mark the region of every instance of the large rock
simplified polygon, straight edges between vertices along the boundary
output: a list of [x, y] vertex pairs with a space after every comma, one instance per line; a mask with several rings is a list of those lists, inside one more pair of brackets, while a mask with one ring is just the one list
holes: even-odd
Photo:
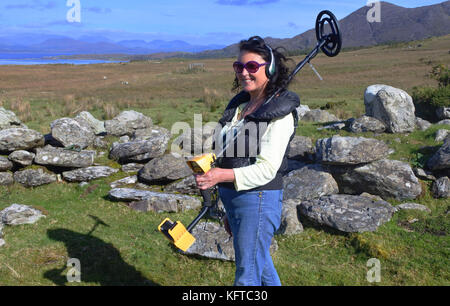
[[303, 136], [300, 136], [296, 135], [289, 144], [289, 148], [287, 158], [297, 160], [313, 160], [313, 156], [315, 152], [315, 145], [313, 145], [311, 138]]
[[75, 145], [83, 149], [87, 147], [93, 143], [95, 135], [91, 128], [82, 125], [77, 121], [73, 119], [69, 118], [63, 118], [55, 120], [51, 124], [51, 133], [54, 139], [58, 141], [65, 147]]
[[440, 178], [433, 182], [432, 189], [432, 191], [433, 197], [438, 198], [450, 198], [450, 180], [448, 177], [444, 176], [445, 177], [440, 177]]
[[35, 155], [34, 153], [23, 150], [19, 150], [11, 153], [8, 157], [8, 159], [22, 166], [27, 166], [31, 165], [34, 159]]
[[164, 191], [167, 192], [175, 192], [183, 194], [200, 195], [200, 192], [197, 186], [194, 175], [190, 175], [182, 179], [169, 184], [164, 187]]
[[[210, 222], [201, 222], [193, 229], [192, 234], [196, 239], [193, 245], [183, 254], [197, 255], [209, 258], [218, 259], [229, 261], [234, 261], [235, 257], [232, 237], [229, 236], [224, 227], [216, 223]], [[270, 247], [270, 253], [273, 254], [278, 248], [277, 242], [274, 238]]]
[[156, 128], [152, 129], [147, 129], [134, 132], [133, 136], [131, 141], [123, 143], [115, 143], [110, 151], [109, 156], [111, 159], [120, 160], [148, 160], [157, 157], [162, 156], [166, 150], [170, 139], [170, 132], [163, 128]]
[[364, 99], [366, 115], [373, 117], [381, 121], [386, 125], [387, 131], [394, 133], [402, 133], [414, 131], [416, 124], [415, 109], [412, 98], [405, 91], [386, 85], [372, 85], [367, 88], [364, 95]]
[[4, 129], [15, 128], [27, 128], [16, 115], [14, 112], [7, 110], [2, 107], [0, 107], [0, 130]]
[[381, 225], [390, 220], [394, 212], [394, 208], [387, 202], [383, 201], [376, 201], [367, 197], [352, 195], [347, 195], [339, 194], [320, 197], [321, 198], [301, 202], [299, 209], [301, 214], [320, 224], [326, 225], [344, 232], [358, 232], [375, 231]]
[[105, 166], [92, 166], [85, 168], [81, 168], [69, 171], [62, 172], [62, 177], [63, 175], [64, 180], [71, 182], [84, 182], [89, 181], [100, 178], [107, 177], [119, 171], [120, 170]]
[[79, 152], [55, 147], [48, 146], [36, 149], [36, 155], [34, 161], [36, 164], [62, 167], [75, 168], [89, 167], [93, 164], [96, 152], [94, 151], [83, 150]]
[[43, 169], [25, 169], [25, 170], [14, 172], [14, 180], [19, 183], [26, 187], [35, 187], [51, 183], [57, 181], [56, 175], [45, 172]]
[[13, 167], [13, 163], [7, 158], [3, 156], [0, 156], [0, 171], [4, 171], [11, 170]]
[[432, 170], [438, 170], [450, 168], [450, 137], [447, 137], [444, 142], [444, 143], [438, 150], [427, 162], [427, 167]]
[[334, 136], [330, 138], [318, 139], [316, 143], [316, 160], [322, 163], [340, 165], [351, 165], [365, 163], [381, 159], [387, 156], [390, 151], [389, 147], [382, 141], [375, 139], [360, 137], [350, 137]]
[[306, 113], [310, 111], [310, 109], [308, 105], [301, 104], [300, 106], [296, 108], [297, 113], [298, 117], [298, 120], [301, 120]]
[[428, 129], [432, 124], [430, 122], [419, 117], [416, 117], [416, 128], [419, 130], [424, 131]]
[[368, 132], [381, 133], [385, 131], [386, 127], [384, 123], [377, 119], [373, 117], [365, 116], [363, 116], [359, 118], [352, 118], [348, 120], [348, 129], [352, 132], [357, 133]]
[[450, 119], [450, 107], [440, 107], [436, 110], [436, 114], [439, 120], [441, 120]]
[[413, 199], [417, 197], [421, 194], [422, 190], [421, 184], [415, 175], [409, 164], [404, 162], [393, 160], [383, 159], [368, 164], [355, 166], [330, 166], [326, 169], [330, 171], [337, 182], [341, 193], [354, 194], [360, 194], [364, 192], [381, 196], [383, 199], [394, 198], [398, 200]]
[[10, 172], [0, 172], [0, 186], [4, 186], [13, 184], [14, 182], [13, 174]]
[[415, 210], [422, 211], [426, 212], [431, 213], [431, 210], [427, 207], [423, 205], [415, 203], [403, 203], [394, 207], [394, 208], [396, 212], [402, 210]]
[[306, 112], [301, 119], [302, 121], [306, 121], [322, 123], [330, 122], [339, 121], [339, 118], [325, 110], [317, 109], [313, 109], [313, 110]]
[[296, 200], [287, 200], [283, 201], [280, 227], [275, 234], [291, 235], [298, 234], [303, 232], [303, 227], [299, 220], [298, 205], [300, 202]]
[[26, 205], [18, 204], [12, 204], [12, 205], [0, 211], [0, 221], [7, 225], [11, 225], [32, 224], [36, 222], [41, 218], [46, 216], [41, 213], [43, 212], [36, 209]]
[[85, 127], [87, 127], [91, 129], [95, 135], [103, 134], [107, 132], [106, 131], [104, 122], [97, 119], [90, 113], [86, 111], [82, 111], [73, 119], [76, 121], [81, 125]]
[[44, 145], [44, 136], [40, 133], [34, 130], [22, 128], [10, 128], [8, 129], [4, 129], [0, 131], [0, 152], [10, 152], [18, 150], [27, 150], [42, 146]]
[[167, 183], [192, 175], [192, 171], [187, 165], [183, 158], [177, 158], [170, 154], [166, 154], [161, 157], [155, 158], [148, 162], [138, 173], [138, 177], [140, 181], [151, 184]]
[[105, 127], [107, 134], [116, 136], [131, 135], [138, 129], [145, 129], [151, 127], [153, 123], [152, 122], [151, 118], [133, 110], [128, 111], [124, 111], [117, 116], [111, 120], [104, 121]]
[[334, 194], [339, 192], [338, 186], [332, 175], [326, 172], [318, 165], [311, 165], [289, 172], [283, 179], [283, 184], [284, 188], [283, 197], [284, 200], [292, 199], [301, 200], [306, 200], [319, 197], [325, 195]]
[[151, 206], [156, 206], [162, 211], [164, 206], [169, 207], [168, 211], [171, 211], [173, 209], [173, 205], [176, 203], [177, 211], [183, 211], [187, 210], [200, 208], [202, 204], [200, 200], [194, 197], [184, 195], [165, 193], [143, 190], [128, 188], [115, 188], [110, 190], [109, 197], [114, 200], [121, 201], [146, 201], [146, 203], [135, 204], [139, 210], [144, 210], [146, 209], [151, 210]]
[[449, 134], [450, 136], [450, 130], [444, 129], [440, 129], [436, 131], [435, 137], [435, 141], [438, 142], [444, 141]]

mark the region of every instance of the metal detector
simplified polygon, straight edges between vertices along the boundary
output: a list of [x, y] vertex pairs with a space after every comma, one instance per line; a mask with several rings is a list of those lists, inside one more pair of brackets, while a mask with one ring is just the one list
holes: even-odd
[[[290, 74], [287, 81], [286, 88], [296, 74], [303, 68], [306, 63], [310, 64], [314, 72], [321, 78], [310, 62], [321, 50], [326, 56], [333, 57], [339, 54], [342, 46], [342, 38], [339, 27], [338, 21], [332, 12], [325, 10], [320, 12], [316, 19], [315, 29], [317, 41], [317, 45], [294, 69]], [[167, 217], [158, 227], [159, 231], [165, 235], [177, 248], [185, 251], [196, 241], [191, 232], [200, 220], [217, 202], [217, 195], [214, 191], [216, 187], [206, 190], [201, 190], [203, 200], [203, 206], [200, 213], [191, 223], [186, 229], [179, 221], [173, 222]], [[231, 127], [237, 129], [232, 139], [226, 142], [222, 149], [217, 155], [210, 153], [195, 157], [187, 162], [188, 166], [192, 169], [194, 173], [206, 173], [213, 167], [217, 158], [222, 156], [230, 144], [234, 143], [242, 130], [244, 118]], [[275, 97], [281, 93], [285, 87], [279, 89], [266, 100], [264, 104], [268, 103]]]

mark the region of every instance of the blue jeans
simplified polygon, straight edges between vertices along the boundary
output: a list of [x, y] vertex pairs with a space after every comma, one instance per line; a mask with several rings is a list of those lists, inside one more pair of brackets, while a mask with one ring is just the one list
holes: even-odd
[[219, 187], [219, 193], [220, 197], [225, 207], [228, 220], [232, 231], [235, 253], [236, 269], [234, 286], [280, 286], [281, 284], [279, 277], [275, 268], [269, 251], [272, 239], [281, 222], [281, 217], [283, 190], [243, 191], [238, 192], [233, 189]]

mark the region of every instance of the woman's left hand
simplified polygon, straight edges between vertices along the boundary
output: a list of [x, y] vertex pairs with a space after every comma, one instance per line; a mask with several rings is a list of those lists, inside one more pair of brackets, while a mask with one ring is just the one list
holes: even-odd
[[221, 182], [230, 182], [234, 181], [234, 172], [232, 169], [212, 168], [206, 173], [204, 174], [196, 174], [195, 177], [196, 182], [199, 189], [204, 190], [208, 189], [216, 185]]

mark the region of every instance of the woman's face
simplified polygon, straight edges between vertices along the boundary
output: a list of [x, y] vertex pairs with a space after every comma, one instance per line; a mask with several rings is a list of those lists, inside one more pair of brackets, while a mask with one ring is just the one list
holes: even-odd
[[[243, 89], [251, 94], [258, 94], [262, 92], [267, 84], [268, 80], [265, 71], [265, 66], [261, 66], [258, 71], [254, 73], [249, 73], [246, 68], [240, 73], [236, 73], [236, 77], [237, 77], [240, 84]], [[260, 64], [267, 62], [259, 54], [246, 51], [242, 51], [238, 57], [238, 61], [244, 64], [250, 61], [255, 61]]]

